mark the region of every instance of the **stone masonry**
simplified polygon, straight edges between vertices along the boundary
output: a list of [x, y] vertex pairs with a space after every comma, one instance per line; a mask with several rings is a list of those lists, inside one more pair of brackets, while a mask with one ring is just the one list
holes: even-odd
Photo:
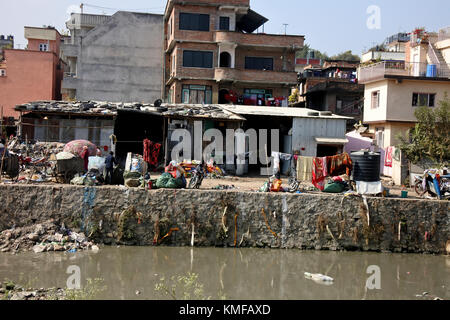
[[260, 193], [228, 191], [185, 190], [158, 190], [148, 191], [115, 187], [94, 187], [35, 185], [0, 185], [0, 232], [9, 228], [29, 225], [52, 219], [74, 230], [84, 232], [91, 240], [106, 244], [141, 245], [165, 245], [190, 246], [194, 232], [194, 246], [291, 248], [325, 250], [353, 250], [387, 252], [445, 253], [446, 243], [450, 240], [449, 231], [450, 221], [449, 216], [450, 202], [385, 198], [368, 198], [368, 213], [361, 197], [353, 196], [310, 194]]

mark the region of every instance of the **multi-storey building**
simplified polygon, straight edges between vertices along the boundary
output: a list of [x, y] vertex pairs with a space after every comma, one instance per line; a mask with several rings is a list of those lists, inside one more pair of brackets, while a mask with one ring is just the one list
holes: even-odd
[[287, 105], [290, 88], [297, 83], [297, 74], [295, 70], [295, 53], [304, 45], [304, 36], [277, 35], [254, 32], [269, 20], [250, 9], [249, 0], [195, 0], [191, 1], [169, 0], [166, 6], [164, 20], [165, 42], [165, 97], [168, 102], [177, 103], [226, 103], [257, 105]]
[[26, 27], [24, 29], [25, 37], [28, 41], [28, 45], [26, 50], [11, 49], [4, 49], [4, 60], [0, 62], [0, 106], [3, 107], [3, 116], [6, 118], [18, 118], [19, 114], [13, 109], [16, 105], [31, 101], [42, 100], [57, 100], [61, 98], [60, 92], [62, 87], [60, 87], [63, 71], [63, 64], [59, 58], [60, 42], [61, 37], [58, 31], [51, 27], [44, 28]]
[[299, 77], [299, 95], [305, 99], [305, 106], [308, 108], [323, 111], [330, 111], [336, 114], [353, 118], [353, 120], [347, 122], [347, 128], [352, 130], [354, 124], [362, 119], [362, 110], [364, 90], [364, 86], [358, 84], [356, 75], [359, 62], [355, 61], [325, 60], [321, 67], [306, 67]]
[[73, 13], [66, 24], [71, 36], [64, 39], [64, 43], [61, 47], [61, 53], [70, 68], [65, 74], [62, 86], [63, 99], [68, 100], [74, 99], [81, 100], [96, 100], [126, 102], [144, 102], [149, 103], [161, 98], [163, 90], [162, 80], [163, 68], [163, 15], [119, 11], [111, 16]]
[[[389, 147], [395, 147], [400, 143], [399, 135], [406, 137], [408, 130], [414, 127], [416, 122], [415, 111], [419, 107], [423, 106], [431, 108], [437, 107], [440, 101], [444, 99], [446, 94], [450, 94], [450, 34], [449, 29], [444, 29], [437, 33], [427, 33], [422, 29], [418, 29], [411, 32], [410, 40], [405, 45], [405, 60], [399, 61], [388, 60], [361, 66], [358, 73], [359, 82], [365, 85], [363, 122], [369, 126], [369, 131], [375, 134], [380, 148], [385, 149], [389, 153], [393, 150]], [[392, 167], [385, 168], [385, 174], [392, 175], [396, 183], [401, 184], [406, 176], [406, 164], [397, 156], [398, 161], [394, 159]]]

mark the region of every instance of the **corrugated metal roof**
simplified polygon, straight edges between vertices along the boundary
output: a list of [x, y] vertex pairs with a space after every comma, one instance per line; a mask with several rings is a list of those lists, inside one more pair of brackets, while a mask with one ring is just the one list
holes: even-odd
[[[331, 119], [336, 119], [349, 120], [353, 118], [336, 115], [335, 114], [327, 115], [321, 114], [321, 112], [316, 110], [305, 108], [281, 107], [256, 106], [240, 105], [221, 105], [221, 107], [226, 109], [237, 114], [244, 115], [276, 116], [283, 117], [306, 118]], [[313, 113], [318, 115], [316, 116], [312, 115]]]

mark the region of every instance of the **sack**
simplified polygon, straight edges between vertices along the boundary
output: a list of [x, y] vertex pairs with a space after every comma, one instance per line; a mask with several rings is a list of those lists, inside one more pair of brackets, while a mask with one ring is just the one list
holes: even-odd
[[340, 193], [344, 191], [345, 187], [343, 184], [334, 182], [332, 183], [327, 183], [323, 191], [323, 192], [330, 193]]
[[169, 180], [169, 179], [174, 178], [168, 173], [163, 173], [158, 179], [156, 182], [157, 189], [158, 188], [165, 188], [166, 185]]
[[125, 183], [124, 181], [125, 186], [133, 188], [139, 187], [141, 184], [141, 183], [140, 179], [135, 179], [131, 178], [129, 179], [125, 179]]

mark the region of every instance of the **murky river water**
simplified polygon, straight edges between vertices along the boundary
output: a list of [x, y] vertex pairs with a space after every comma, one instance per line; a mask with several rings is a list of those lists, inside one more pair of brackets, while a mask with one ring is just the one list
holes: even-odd
[[[88, 278], [102, 278], [107, 288], [98, 298], [103, 299], [170, 299], [154, 289], [156, 285], [162, 277], [168, 278], [192, 272], [199, 275], [198, 282], [204, 285], [204, 294], [217, 299], [219, 291], [224, 293], [227, 299], [272, 299], [276, 300], [321, 299], [423, 299], [415, 296], [424, 292], [446, 299], [450, 299], [450, 257], [426, 255], [336, 252], [257, 249], [189, 248], [161, 247], [102, 247], [99, 252], [55, 253], [24, 253], [16, 255], [0, 254], [0, 279], [6, 278], [23, 283], [29, 282], [34, 287], [65, 287], [69, 276], [66, 272], [69, 266], [74, 265], [80, 268], [82, 286]], [[370, 265], [379, 266], [381, 276], [380, 281], [381, 289], [366, 290], [366, 281], [372, 275], [365, 272]], [[304, 272], [327, 274], [335, 279], [332, 285], [324, 285], [305, 278]]]

